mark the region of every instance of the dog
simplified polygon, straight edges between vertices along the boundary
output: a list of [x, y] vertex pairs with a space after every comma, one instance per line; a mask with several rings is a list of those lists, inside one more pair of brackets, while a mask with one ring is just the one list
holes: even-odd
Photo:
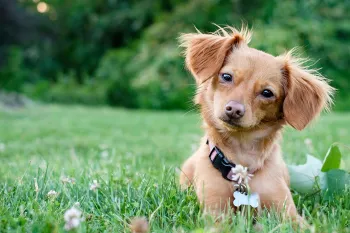
[[[328, 80], [314, 70], [306, 68], [303, 64], [307, 60], [298, 58], [293, 50], [277, 57], [248, 46], [252, 33], [244, 26], [240, 31], [230, 27], [220, 28], [212, 34], [194, 33], [182, 34], [179, 39], [184, 52], [186, 66], [193, 76], [196, 82], [197, 90], [194, 101], [199, 107], [205, 133], [197, 150], [182, 166], [180, 177], [180, 184], [183, 189], [193, 185], [199, 201], [204, 207], [205, 211], [217, 216], [227, 212], [229, 208], [236, 210], [233, 193], [238, 190], [246, 194], [248, 190], [239, 190], [244, 185], [249, 186], [249, 192], [258, 194], [259, 199], [259, 208], [273, 209], [284, 215], [293, 219], [302, 219], [295, 206], [289, 186], [289, 174], [281, 152], [280, 142], [282, 129], [285, 125], [289, 125], [298, 130], [302, 130], [319, 115], [323, 109], [328, 110], [332, 104], [334, 89], [328, 84]], [[231, 172], [240, 166], [241, 173]], [[249, 201], [240, 201], [239, 203], [249, 203]]]

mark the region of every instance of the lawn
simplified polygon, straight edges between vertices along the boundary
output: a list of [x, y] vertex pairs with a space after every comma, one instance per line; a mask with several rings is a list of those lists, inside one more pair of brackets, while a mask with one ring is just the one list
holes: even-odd
[[[193, 113], [179, 112], [158, 112], [134, 110], [113, 109], [105, 107], [90, 107], [48, 105], [31, 107], [27, 109], [0, 112], [0, 232], [64, 232], [64, 212], [75, 205], [82, 211], [84, 220], [76, 232], [128, 232], [128, 222], [132, 216], [146, 216], [150, 222], [151, 232], [254, 232], [251, 222], [239, 215], [224, 220], [220, 223], [216, 223], [207, 216], [202, 215], [193, 190], [181, 192], [178, 187], [177, 169], [196, 147], [202, 134], [199, 116]], [[305, 131], [299, 132], [287, 127], [285, 131], [283, 145], [284, 156], [287, 163], [304, 163], [306, 154], [310, 153], [319, 158], [323, 158], [329, 146], [335, 141], [350, 145], [350, 113], [333, 113], [325, 115]], [[299, 210], [314, 228], [315, 232], [349, 232], [350, 217], [350, 193], [340, 193], [335, 201], [326, 202], [317, 194], [309, 196], [294, 195]], [[262, 232], [292, 232], [291, 224], [287, 221], [282, 221], [275, 213], [265, 213], [256, 220], [261, 224]], [[350, 168], [350, 151], [342, 147], [345, 168]], [[90, 189], [94, 179], [100, 185], [95, 191]], [[59, 195], [50, 198], [47, 194], [51, 190], [55, 190]], [[73, 177], [76, 182], [69, 182]]]

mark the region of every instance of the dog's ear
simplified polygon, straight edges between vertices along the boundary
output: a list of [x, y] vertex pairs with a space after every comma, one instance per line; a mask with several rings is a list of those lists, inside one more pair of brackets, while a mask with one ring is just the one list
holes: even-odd
[[[186, 65], [187, 67], [195, 78], [197, 83], [199, 84], [216, 74], [217, 74], [223, 65], [225, 59], [229, 53], [234, 47], [239, 45], [249, 40], [250, 35], [248, 30], [244, 29], [243, 33], [242, 33], [238, 32], [236, 29], [228, 28], [233, 32], [230, 34], [223, 29], [219, 29], [217, 33], [211, 34], [193, 33], [185, 34], [181, 35], [179, 39], [181, 43], [180, 47], [181, 46], [185, 48]], [[245, 39], [245, 37], [244, 33], [247, 34]]]
[[301, 130], [305, 128], [312, 120], [318, 116], [323, 109], [329, 110], [329, 108], [332, 103], [332, 97], [335, 89], [330, 86], [325, 78], [313, 71], [302, 67], [301, 62], [302, 59], [296, 59], [291, 57], [291, 52], [285, 58], [282, 70], [285, 79], [284, 88], [286, 94], [283, 106], [283, 112], [286, 122], [296, 129]]

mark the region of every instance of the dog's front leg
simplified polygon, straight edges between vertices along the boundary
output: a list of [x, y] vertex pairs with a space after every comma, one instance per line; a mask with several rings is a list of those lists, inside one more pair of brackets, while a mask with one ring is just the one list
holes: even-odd
[[191, 185], [193, 184], [194, 175], [196, 166], [196, 154], [193, 155], [185, 161], [181, 168], [180, 175], [180, 183], [181, 189], [186, 189]]
[[261, 207], [277, 211], [283, 215], [283, 217], [290, 218], [301, 226], [306, 227], [307, 223], [298, 213], [295, 205], [287, 182], [283, 176], [277, 174], [272, 170], [266, 170], [264, 171], [260, 171], [250, 180], [249, 184], [252, 192], [255, 192], [259, 194]]
[[221, 175], [213, 166], [207, 156], [205, 156], [197, 159], [197, 166], [195, 172], [195, 190], [198, 198], [200, 202], [204, 207], [204, 211], [216, 217], [226, 213], [228, 209], [232, 207], [233, 195], [232, 197], [233, 189], [232, 183], [224, 179]]
[[261, 206], [263, 208], [274, 209], [280, 212], [285, 209], [287, 215], [293, 217], [297, 215], [296, 208], [289, 189], [287, 185], [284, 180], [280, 178], [276, 178], [276, 180], [272, 181], [268, 181], [265, 179], [259, 179], [258, 177], [254, 177], [250, 183], [251, 191], [259, 194]]

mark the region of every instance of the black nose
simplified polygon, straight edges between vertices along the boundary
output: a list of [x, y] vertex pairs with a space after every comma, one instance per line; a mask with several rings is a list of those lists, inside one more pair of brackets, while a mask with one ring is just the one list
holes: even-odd
[[243, 117], [244, 113], [245, 113], [245, 109], [244, 105], [235, 101], [229, 101], [225, 107], [225, 111], [227, 116], [231, 118], [238, 119], [242, 117]]

